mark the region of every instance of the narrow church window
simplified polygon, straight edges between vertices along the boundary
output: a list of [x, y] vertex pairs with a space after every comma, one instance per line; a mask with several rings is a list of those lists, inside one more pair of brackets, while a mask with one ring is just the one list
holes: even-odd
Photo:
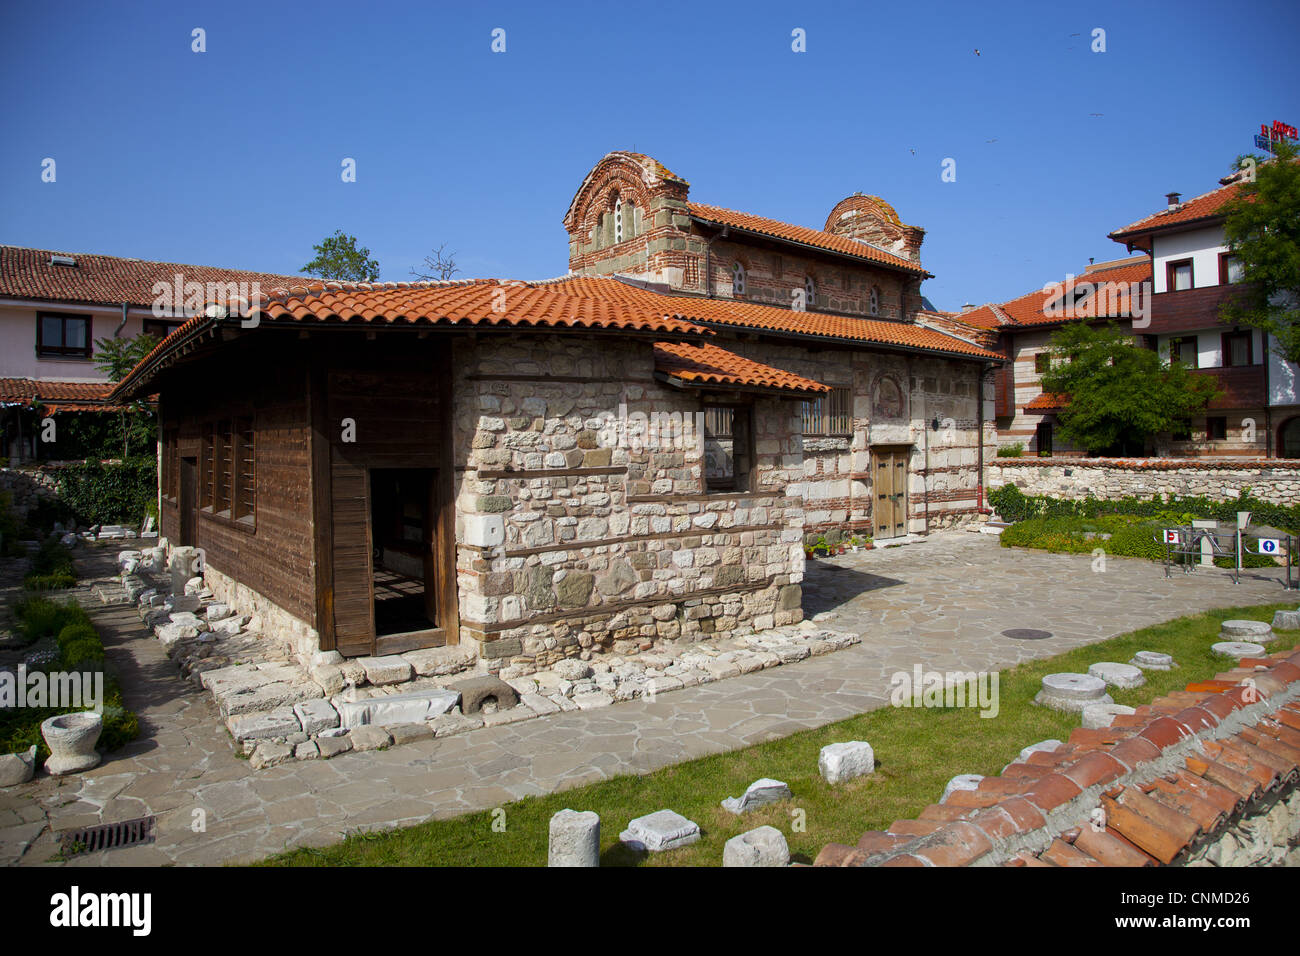
[[745, 270], [742, 264], [738, 261], [733, 264], [733, 295], [743, 295], [745, 292]]
[[703, 406], [705, 427], [705, 492], [742, 492], [751, 490], [751, 477], [754, 459], [752, 420], [753, 407], [737, 405], [717, 405], [707, 404]]
[[878, 315], [880, 311], [880, 293], [879, 288], [873, 285], [870, 290], [869, 297], [869, 314], [874, 315]]
[[812, 277], [806, 277], [804, 285], [805, 293], [805, 302], [806, 308], [811, 309], [815, 306], [815, 293], [816, 295], [815, 283]]
[[623, 205], [621, 201], [616, 201], [614, 209], [614, 243], [622, 243], [624, 236], [624, 230]]

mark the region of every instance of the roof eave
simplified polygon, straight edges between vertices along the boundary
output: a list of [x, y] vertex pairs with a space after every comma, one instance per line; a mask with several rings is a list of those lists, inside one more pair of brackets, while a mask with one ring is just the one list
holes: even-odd
[[814, 254], [827, 255], [857, 263], [865, 263], [908, 274], [923, 279], [935, 277], [919, 265], [909, 266], [855, 255], [756, 230], [749, 229], [691, 213], [690, 220], [717, 229], [726, 228], [732, 233], [736, 233], [770, 242], [774, 242], [796, 248]]

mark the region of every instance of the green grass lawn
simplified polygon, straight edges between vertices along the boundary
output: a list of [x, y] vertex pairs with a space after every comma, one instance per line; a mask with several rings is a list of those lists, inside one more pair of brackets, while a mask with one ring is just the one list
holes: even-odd
[[[600, 783], [507, 804], [495, 830], [492, 810], [379, 833], [357, 834], [330, 848], [292, 850], [264, 862], [280, 866], [545, 866], [549, 817], [564, 808], [599, 812], [603, 865], [720, 866], [725, 840], [765, 823], [785, 832], [794, 860], [810, 862], [827, 842], [855, 842], [863, 830], [884, 828], [897, 819], [914, 816], [941, 796], [945, 782], [958, 773], [996, 774], [1026, 746], [1049, 737], [1064, 740], [1079, 723], [1078, 716], [1057, 713], [1031, 704], [1045, 673], [1084, 672], [1097, 661], [1127, 662], [1139, 649], [1171, 653], [1180, 666], [1171, 672], [1147, 672], [1147, 684], [1139, 689], [1110, 692], [1117, 703], [1135, 706], [1229, 668], [1229, 663], [1210, 654], [1222, 620], [1233, 618], [1271, 620], [1274, 610], [1295, 607], [1294, 602], [1224, 609], [1183, 617], [1000, 673], [1000, 711], [995, 718], [980, 718], [977, 708], [925, 709], [884, 707], [849, 719], [760, 745], [690, 761], [641, 776], [631, 774]], [[617, 836], [631, 818], [668, 807], [695, 821], [703, 831], [699, 843], [638, 861], [620, 847]], [[822, 745], [854, 739], [869, 741], [876, 753], [876, 773], [832, 788], [818, 775], [817, 758]], [[788, 782], [794, 799], [736, 817], [720, 808], [722, 798], [740, 795], [752, 781], [767, 776]], [[1300, 632], [1283, 632], [1270, 650], [1300, 644]]]

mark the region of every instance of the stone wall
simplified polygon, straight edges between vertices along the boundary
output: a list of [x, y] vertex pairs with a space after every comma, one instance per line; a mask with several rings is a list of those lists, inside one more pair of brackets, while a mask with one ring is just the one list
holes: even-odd
[[[613, 338], [594, 349], [590, 340], [548, 336], [481, 339], [458, 350], [456, 365], [455, 460], [466, 464], [458, 480], [458, 576], [462, 641], [476, 641], [483, 657], [508, 663], [518, 674], [546, 666], [564, 656], [643, 651], [656, 640], [737, 634], [801, 620], [803, 506], [791, 485], [800, 475], [798, 402], [759, 397], [753, 405], [755, 464], [750, 492], [704, 494], [702, 444], [689, 436], [641, 432], [642, 415], [671, 416], [695, 429], [701, 395], [666, 387], [654, 379], [650, 342]], [[482, 536], [499, 518], [503, 540], [493, 546]]]
[[250, 616], [248, 630], [288, 645], [299, 664], [309, 669], [320, 649], [319, 633], [306, 622], [292, 614], [254, 589], [205, 564], [202, 568], [203, 581], [218, 601], [228, 605], [235, 613]]
[[992, 490], [1013, 483], [1028, 495], [1043, 495], [1076, 500], [1090, 496], [1107, 499], [1131, 496], [1149, 497], [1153, 495], [1204, 496], [1216, 499], [1236, 498], [1241, 490], [1248, 487], [1253, 495], [1272, 504], [1300, 505], [1300, 460], [1231, 460], [1217, 461], [1177, 459], [1004, 459], [989, 460], [987, 470], [988, 489]]
[[0, 491], [9, 494], [11, 498], [11, 508], [16, 518], [21, 522], [35, 505], [38, 499], [43, 498], [51, 499], [57, 497], [57, 482], [53, 472], [35, 468], [16, 469], [3, 467], [0, 471]]

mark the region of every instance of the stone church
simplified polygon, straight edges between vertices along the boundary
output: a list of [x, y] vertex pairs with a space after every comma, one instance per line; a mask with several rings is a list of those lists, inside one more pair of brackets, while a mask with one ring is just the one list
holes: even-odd
[[171, 545], [199, 549], [208, 588], [255, 620], [260, 633], [287, 641], [304, 665], [322, 651], [363, 658], [456, 644], [525, 672], [580, 653], [631, 653], [663, 640], [739, 634], [800, 621], [805, 536], [816, 531], [853, 530], [884, 542], [979, 518], [981, 464], [995, 437], [983, 407], [999, 355], [931, 324], [921, 309], [921, 229], [905, 225], [884, 200], [856, 194], [836, 204], [820, 230], [691, 202], [686, 182], [649, 157], [618, 151], [603, 158], [582, 181], [564, 219], [570, 238], [570, 274], [546, 281], [471, 280], [423, 283], [315, 283], [267, 290], [251, 309], [213, 306], [178, 328], [115, 387], [114, 401], [157, 395], [160, 421], [160, 523]]

